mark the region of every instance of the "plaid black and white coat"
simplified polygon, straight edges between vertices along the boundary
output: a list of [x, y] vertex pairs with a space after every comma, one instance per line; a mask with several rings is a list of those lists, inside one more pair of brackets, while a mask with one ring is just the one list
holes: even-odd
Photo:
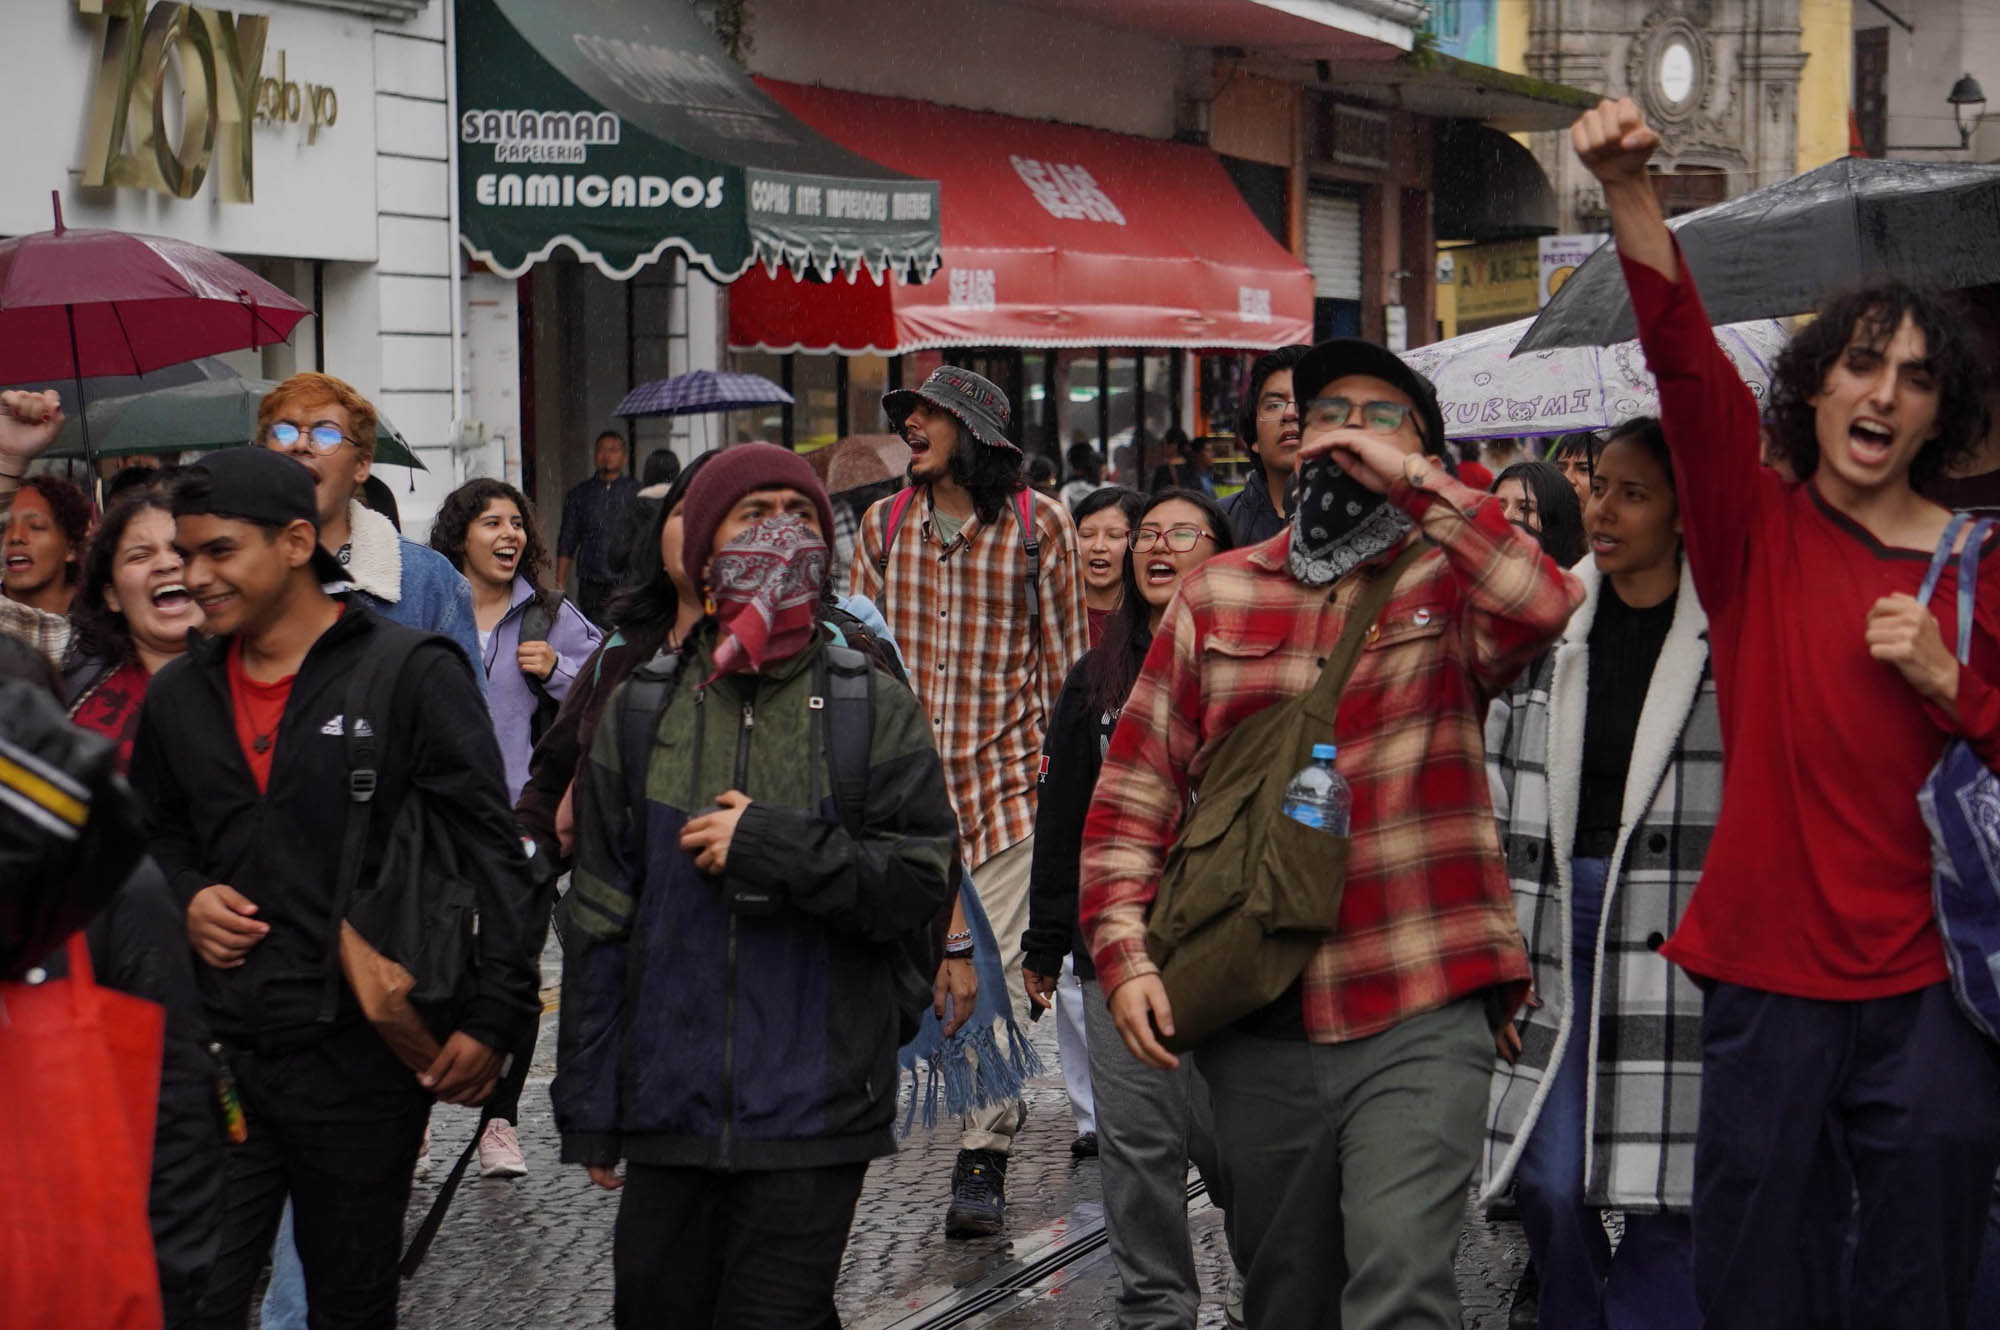
[[1586, 1201], [1597, 1206], [1647, 1212], [1690, 1210], [1700, 1085], [1700, 992], [1684, 973], [1657, 954], [1684, 914], [1701, 872], [1722, 795], [1721, 736], [1703, 612], [1684, 561], [1676, 610], [1648, 687], [1627, 775], [1620, 832], [1610, 863], [1595, 965], [1594, 1009], [1580, 1022], [1571, 1011], [1571, 855], [1578, 813], [1591, 632], [1602, 576], [1588, 557], [1574, 570], [1589, 594], [1555, 649], [1494, 703], [1488, 719], [1489, 773], [1521, 930], [1528, 946], [1539, 1007], [1529, 1010], [1518, 1063], [1495, 1062], [1483, 1169], [1485, 1199], [1505, 1189], [1546, 1099], [1547, 1069], [1559, 1065], [1569, 1039], [1591, 1039], [1586, 1097]]

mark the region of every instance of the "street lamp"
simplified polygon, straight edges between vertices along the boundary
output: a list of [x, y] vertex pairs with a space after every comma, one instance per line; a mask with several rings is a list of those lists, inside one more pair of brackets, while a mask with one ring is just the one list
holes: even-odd
[[1959, 145], [1886, 145], [1884, 152], [1911, 151], [1963, 151], [1969, 148], [1971, 139], [1984, 113], [1986, 102], [1986, 96], [1980, 84], [1969, 72], [1954, 83], [1947, 96], [1947, 103], [1952, 107], [1955, 121], [1960, 137]]
[[1966, 72], [1953, 86], [1947, 98], [1948, 103], [1953, 107], [1954, 115], [1961, 138], [1961, 150], [1968, 148], [1972, 135], [1984, 112], [1986, 97], [1978, 81]]

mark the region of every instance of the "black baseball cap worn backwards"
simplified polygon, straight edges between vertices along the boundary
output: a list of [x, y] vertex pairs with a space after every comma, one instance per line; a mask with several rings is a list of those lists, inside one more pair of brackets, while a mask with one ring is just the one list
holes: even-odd
[[[301, 519], [311, 524], [317, 536], [320, 527], [313, 480], [305, 466], [287, 456], [258, 446], [227, 448], [201, 456], [190, 468], [203, 470], [211, 480], [206, 509], [215, 516], [252, 522], [269, 527], [283, 527]], [[348, 574], [337, 558], [316, 543], [312, 566], [321, 584], [348, 583]]]
[[1341, 338], [1315, 344], [1293, 370], [1293, 394], [1302, 412], [1306, 404], [1322, 395], [1326, 386], [1347, 375], [1362, 375], [1382, 380], [1398, 388], [1414, 403], [1425, 452], [1443, 456], [1445, 448], [1445, 426], [1432, 382], [1387, 348], [1359, 338]]

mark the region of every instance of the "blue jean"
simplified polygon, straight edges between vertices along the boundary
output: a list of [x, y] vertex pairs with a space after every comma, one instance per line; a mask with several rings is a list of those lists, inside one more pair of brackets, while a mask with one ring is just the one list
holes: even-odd
[[297, 1252], [292, 1202], [287, 1198], [276, 1240], [271, 1253], [272, 1269], [260, 1315], [261, 1330], [307, 1330], [307, 1304], [303, 1267]]
[[1522, 1220], [1540, 1280], [1540, 1324], [1560, 1330], [1622, 1330], [1626, 1327], [1689, 1328], [1698, 1326], [1691, 1267], [1692, 1231], [1686, 1214], [1627, 1214], [1624, 1237], [1614, 1253], [1604, 1227], [1602, 1211], [1585, 1200], [1586, 1099], [1595, 950], [1606, 886], [1608, 861], [1594, 858], [1572, 861], [1571, 1029], [1561, 1062], [1553, 1069], [1543, 1105], [1514, 1173]]

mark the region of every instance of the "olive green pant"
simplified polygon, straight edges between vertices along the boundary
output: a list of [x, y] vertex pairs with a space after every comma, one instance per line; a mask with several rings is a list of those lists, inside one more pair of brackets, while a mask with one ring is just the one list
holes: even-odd
[[1410, 1018], [1369, 1039], [1319, 1045], [1222, 1032], [1200, 1046], [1196, 1061], [1210, 1088], [1217, 1149], [1230, 1184], [1232, 1229], [1238, 1260], [1246, 1273], [1246, 1319], [1254, 1330], [1456, 1330], [1462, 1323], [1453, 1262], [1484, 1125], [1494, 1048], [1481, 996]]

